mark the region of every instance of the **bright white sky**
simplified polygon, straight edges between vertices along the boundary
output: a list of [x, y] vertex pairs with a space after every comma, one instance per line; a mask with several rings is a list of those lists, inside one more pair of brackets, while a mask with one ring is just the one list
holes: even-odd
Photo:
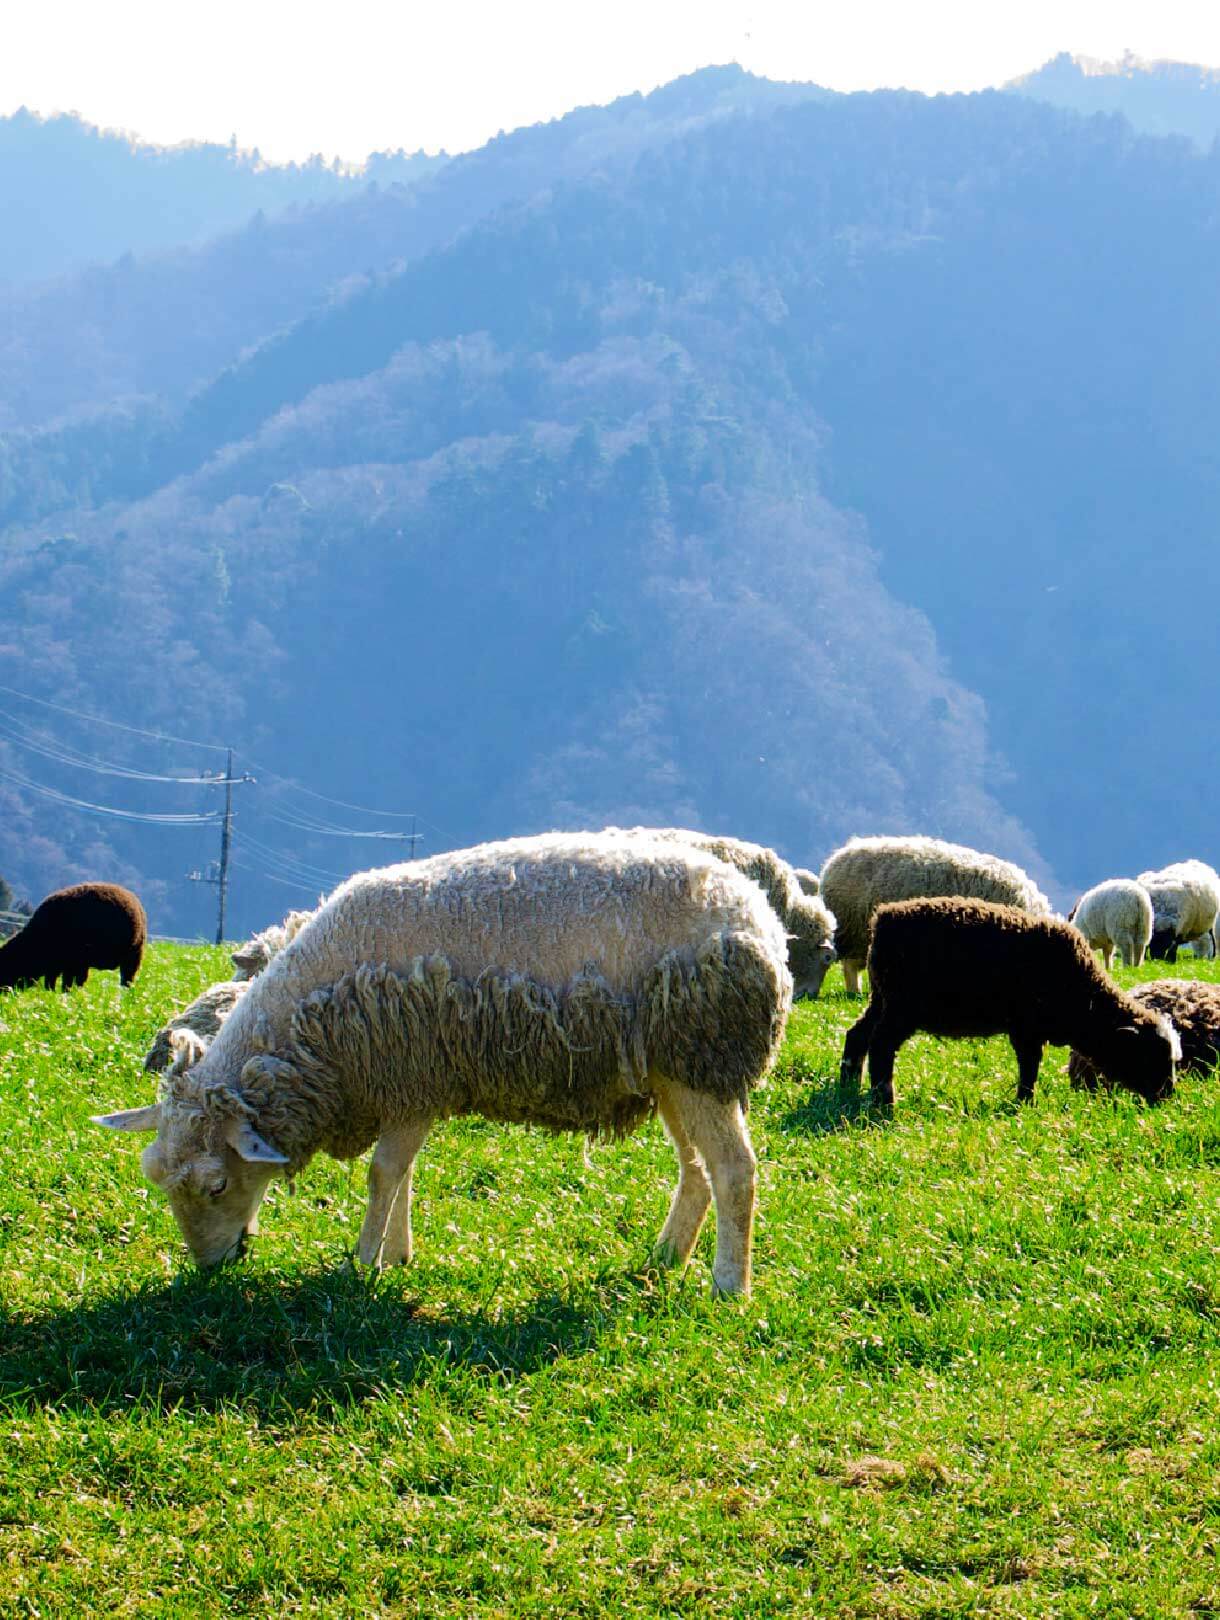
[[321, 154], [359, 162], [369, 151], [393, 148], [464, 151], [497, 133], [658, 84], [703, 65], [732, 61], [767, 77], [808, 80], [839, 90], [900, 86], [926, 91], [979, 89], [1032, 69], [1061, 50], [1112, 59], [1124, 52], [1220, 66], [1220, 0], [759, 0], [427, 0], [135, 0], [9, 0], [0, 6], [0, 114], [24, 105], [38, 112], [73, 111], [102, 127], [122, 128], [153, 142], [236, 139], [275, 161]]

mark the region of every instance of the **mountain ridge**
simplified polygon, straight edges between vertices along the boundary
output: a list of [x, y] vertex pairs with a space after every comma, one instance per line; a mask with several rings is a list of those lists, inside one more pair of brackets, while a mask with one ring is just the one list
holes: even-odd
[[[901, 92], [777, 101], [665, 127], [619, 163], [587, 163], [590, 150], [623, 152], [618, 118], [538, 130], [482, 160], [503, 183], [494, 208], [474, 181], [469, 221], [399, 268], [382, 266], [183, 397], [133, 404], [42, 433], [0, 436], [0, 503], [9, 514], [0, 556], [0, 680], [13, 687], [240, 749], [336, 798], [421, 810], [454, 842], [567, 822], [673, 821], [759, 838], [812, 866], [850, 832], [929, 831], [1016, 858], [1059, 898], [1100, 878], [1210, 849], [1216, 731], [1197, 674], [1206, 636], [1174, 633], [1169, 605], [1215, 598], [1220, 423], [1213, 385], [1220, 334], [1208, 272], [1216, 257], [1216, 163], [1187, 146], [999, 92], [931, 99]], [[29, 793], [7, 785], [0, 872], [73, 876], [90, 853], [139, 878], [181, 933], [199, 899], [174, 884], [170, 833], [97, 833], [65, 811], [48, 832]], [[251, 926], [286, 898], [278, 887], [366, 857], [252, 792], [244, 809]], [[502, 155], [550, 183], [511, 197]], [[1154, 734], [1168, 774], [1130, 739]], [[1188, 783], [1164, 814], [1165, 781]], [[451, 182], [457, 160], [415, 195]], [[251, 264], [274, 263], [252, 234]]]

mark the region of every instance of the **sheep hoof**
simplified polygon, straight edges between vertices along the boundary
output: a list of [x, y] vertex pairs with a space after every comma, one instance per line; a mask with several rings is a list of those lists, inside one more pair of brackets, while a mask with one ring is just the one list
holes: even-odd
[[713, 1276], [711, 1294], [712, 1300], [739, 1299], [748, 1299], [750, 1295], [750, 1282], [748, 1278], [730, 1277], [720, 1280]]
[[858, 1094], [862, 1075], [863, 1065], [851, 1063], [845, 1060], [840, 1065], [838, 1080], [838, 1090], [844, 1094]]
[[660, 1271], [675, 1269], [681, 1262], [681, 1258], [674, 1243], [658, 1241], [653, 1246], [650, 1252], [646, 1269]]

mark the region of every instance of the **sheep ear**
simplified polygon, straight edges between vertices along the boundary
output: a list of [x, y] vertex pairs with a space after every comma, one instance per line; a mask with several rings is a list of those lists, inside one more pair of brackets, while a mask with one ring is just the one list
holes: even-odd
[[155, 1131], [160, 1127], [160, 1104], [154, 1104], [145, 1107], [120, 1111], [108, 1114], [90, 1116], [91, 1122], [109, 1129], [128, 1132]]
[[224, 1134], [226, 1142], [244, 1161], [254, 1163], [285, 1164], [289, 1162], [288, 1157], [277, 1150], [253, 1129], [246, 1119], [233, 1119], [227, 1123]]

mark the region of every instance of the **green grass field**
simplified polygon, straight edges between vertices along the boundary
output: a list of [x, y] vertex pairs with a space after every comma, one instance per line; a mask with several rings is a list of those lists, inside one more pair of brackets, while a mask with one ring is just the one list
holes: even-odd
[[[151, 1100], [138, 1060], [166, 1011], [224, 972], [226, 958], [212, 949], [156, 946], [132, 992], [105, 973], [70, 995], [35, 990], [0, 999], [0, 1615], [349, 1615], [1154, 1616], [1220, 1614], [1220, 1275], [1220, 1084], [1188, 1079], [1163, 1109], [1069, 1092], [1063, 1051], [1048, 1053], [1034, 1106], [1014, 1108], [1016, 1069], [1006, 1043], [911, 1042], [898, 1057], [894, 1122], [842, 1118], [833, 1082], [843, 1030], [858, 1012], [833, 972], [824, 1000], [795, 1012], [781, 1065], [750, 1113], [761, 1173], [754, 1295], [749, 1304], [708, 1299], [709, 1229], [685, 1278], [656, 1278], [645, 1264], [674, 1180], [673, 1156], [656, 1123], [631, 1143], [598, 1145], [586, 1172], [577, 1141], [463, 1121], [436, 1129], [418, 1166], [414, 1267], [371, 1281], [348, 1259], [363, 1209], [363, 1170], [317, 1159], [296, 1186], [273, 1189], [251, 1259], [205, 1280], [192, 1272], [166, 1206], [138, 1172], [141, 1141], [91, 1128], [89, 1112]], [[1185, 962], [1176, 971], [1213, 977], [1216, 964]]]

